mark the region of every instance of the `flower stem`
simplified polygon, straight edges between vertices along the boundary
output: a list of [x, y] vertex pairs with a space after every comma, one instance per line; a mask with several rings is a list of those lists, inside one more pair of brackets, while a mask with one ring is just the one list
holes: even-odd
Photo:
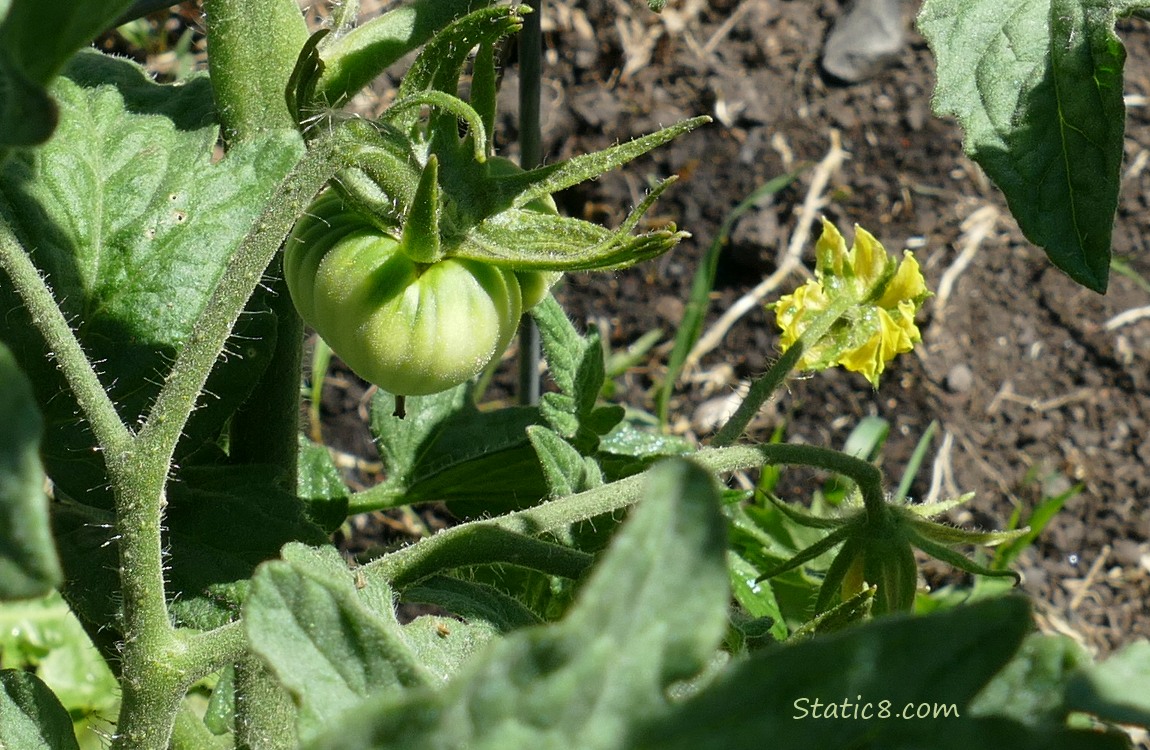
[[805, 351], [818, 342], [845, 313], [849, 309], [859, 303], [849, 295], [843, 294], [833, 299], [826, 309], [817, 316], [795, 342], [765, 373], [752, 384], [746, 397], [732, 416], [715, 435], [710, 442], [713, 447], [722, 447], [733, 444], [741, 435], [762, 406], [774, 393], [798, 363]]

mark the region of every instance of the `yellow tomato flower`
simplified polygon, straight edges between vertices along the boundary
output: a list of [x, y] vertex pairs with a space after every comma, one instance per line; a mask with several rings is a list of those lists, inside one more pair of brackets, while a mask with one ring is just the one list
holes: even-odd
[[842, 235], [833, 224], [823, 218], [823, 231], [816, 245], [816, 265], [815, 278], [779, 300], [774, 307], [781, 332], [780, 347], [784, 351], [793, 346], [816, 319], [830, 307], [833, 301], [845, 299], [852, 304], [817, 341], [804, 341], [805, 350], [797, 365], [799, 370], [821, 370], [837, 364], [862, 375], [876, 387], [886, 364], [898, 354], [909, 351], [922, 339], [913, 317], [929, 295], [918, 263], [911, 251], [904, 251], [901, 261], [896, 261], [873, 235], [856, 225], [854, 241], [849, 251]]

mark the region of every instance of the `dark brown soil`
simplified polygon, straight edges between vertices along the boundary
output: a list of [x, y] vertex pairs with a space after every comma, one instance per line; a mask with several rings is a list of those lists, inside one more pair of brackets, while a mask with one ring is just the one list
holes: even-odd
[[[913, 30], [901, 62], [864, 84], [836, 88], [821, 77], [817, 57], [827, 28], [843, 4], [834, 0], [680, 0], [656, 17], [635, 0], [588, 0], [547, 4], [546, 152], [550, 161], [590, 151], [696, 114], [710, 114], [716, 121], [633, 166], [561, 196], [567, 212], [618, 223], [653, 177], [682, 176], [654, 210], [660, 220], [669, 218], [695, 235], [668, 257], [621, 274], [572, 276], [558, 294], [576, 320], [600, 323], [614, 348], [626, 347], [652, 328], [675, 332], [695, 269], [726, 213], [757, 186], [804, 163], [822, 160], [836, 132], [850, 157], [831, 180], [820, 212], [846, 230], [857, 222], [876, 234], [891, 250], [914, 247], [933, 290], [951, 269], [952, 291], [928, 302], [920, 319], [925, 345], [894, 362], [876, 392], [859, 376], [834, 370], [794, 382], [755, 426], [758, 438], [784, 423], [789, 439], [837, 447], [863, 415], [881, 415], [893, 426], [883, 465], [896, 479], [920, 435], [933, 420], [952, 441], [948, 464], [954, 490], [978, 492], [960, 522], [1001, 529], [1017, 506], [1026, 514], [1044, 496], [1083, 486], [1020, 561], [1026, 588], [1040, 601], [1049, 627], [1073, 633], [1102, 654], [1135, 637], [1150, 637], [1150, 443], [1150, 319], [1110, 328], [1105, 324], [1118, 313], [1150, 304], [1146, 283], [1115, 274], [1106, 297], [1078, 288], [1021, 236], [998, 193], [963, 152], [958, 125], [931, 115], [934, 58]], [[1143, 168], [1150, 149], [1150, 29], [1142, 22], [1120, 27], [1128, 48], [1127, 170], [1113, 247], [1135, 273], [1150, 276], [1145, 230], [1150, 176]], [[792, 186], [740, 220], [724, 253], [709, 323], [774, 269], [797, 224], [814, 173], [809, 169]], [[699, 407], [760, 373], [776, 351], [774, 317], [757, 304], [680, 384], [673, 407], [676, 429], [705, 438]], [[661, 378], [667, 349], [620, 381], [627, 401], [651, 409], [650, 386]], [[972, 238], [962, 223], [990, 222], [965, 271], [955, 263]], [[931, 474], [925, 470], [914, 491], [925, 494]], [[802, 282], [795, 273], [777, 294]], [[803, 256], [811, 268], [811, 240]]]

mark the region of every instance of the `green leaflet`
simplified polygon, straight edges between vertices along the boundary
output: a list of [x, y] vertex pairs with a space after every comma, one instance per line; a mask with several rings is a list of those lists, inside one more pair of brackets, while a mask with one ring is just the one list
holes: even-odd
[[56, 6], [48, 13], [38, 0], [4, 0], [0, 5], [0, 165], [4, 162], [5, 148], [30, 146], [47, 141], [57, 124], [58, 112], [46, 88], [72, 54], [106, 28], [131, 4], [132, 0], [76, 0]]
[[41, 419], [33, 399], [32, 389], [7, 348], [0, 344], [0, 419], [5, 428], [0, 431], [0, 600], [27, 598], [50, 592], [61, 580], [61, 572], [54, 545], [49, 521], [48, 500], [44, 493], [44, 475], [40, 460]]
[[933, 106], [939, 115], [957, 115], [966, 132], [965, 148], [1000, 188], [1026, 237], [1044, 249], [1052, 262], [1081, 284], [1101, 293], [1107, 288], [1112, 227], [1117, 204], [1124, 132], [1123, 73], [1125, 50], [1113, 31], [1116, 14], [1130, 3], [1071, 0], [927, 0], [919, 17], [919, 25], [938, 58], [938, 83]]
[[553, 431], [541, 426], [528, 427], [528, 435], [539, 459], [549, 486], [549, 493], [552, 498], [562, 497], [603, 485], [603, 474], [594, 459], [582, 456], [573, 446]]
[[628, 747], [630, 728], [667, 710], [669, 685], [698, 674], [707, 664], [725, 629], [727, 599], [724, 527], [718, 508], [718, 490], [709, 474], [685, 460], [671, 460], [651, 470], [643, 500], [621, 530], [565, 619], [557, 625], [521, 630], [494, 644], [442, 691], [416, 691], [404, 701], [381, 699], [366, 702], [306, 748], [310, 750], [352, 747], [373, 750], [387, 748], [578, 748], [585, 750]]
[[300, 451], [298, 461], [297, 494], [304, 503], [308, 517], [328, 533], [334, 532], [348, 516], [348, 499], [349, 491], [327, 448], [310, 440], [301, 434], [299, 438]]
[[99, 653], [94, 648], [82, 627], [58, 593], [33, 600], [0, 604], [0, 667], [32, 670], [50, 688], [69, 712], [78, 718], [95, 715], [114, 716], [119, 700], [118, 687], [114, 677]]
[[1067, 682], [1076, 669], [1090, 664], [1090, 659], [1086, 652], [1067, 636], [1051, 636], [1035, 633], [1027, 637], [1017, 654], [988, 684], [971, 704], [972, 714], [1006, 716], [1028, 725], [1038, 727], [1045, 726], [1050, 727], [1065, 723], [1067, 712], [1064, 697]]
[[[203, 76], [179, 86], [154, 85], [135, 64], [89, 51], [76, 56], [52, 88], [60, 107], [59, 137], [39, 149], [17, 152], [0, 169], [0, 218], [8, 222], [49, 283], [89, 357], [100, 363], [100, 374], [124, 420], [133, 426], [151, 403], [176, 351], [186, 340], [226, 262], [253, 223], [267, 197], [303, 151], [299, 136], [279, 134], [233, 149], [226, 158], [212, 164], [216, 139], [211, 88]], [[13, 312], [0, 323], [0, 334], [32, 379], [46, 422], [45, 463], [61, 490], [82, 502], [104, 506], [102, 459], [92, 452], [92, 436], [78, 423], [74, 401], [7, 283], [0, 290], [0, 304]], [[180, 454], [215, 436], [224, 420], [248, 394], [274, 347], [275, 320], [266, 312], [244, 314], [228, 349], [235, 355], [219, 363], [207, 388], [212, 394], [194, 414]]]
[[[387, 480], [377, 491], [396, 496], [391, 505], [433, 500], [451, 501], [458, 512], [492, 513], [528, 504], [546, 495], [546, 484], [527, 438], [526, 428], [540, 421], [538, 411], [530, 406], [480, 412], [471, 400], [472, 387], [466, 384], [438, 394], [406, 398], [404, 418], [395, 417], [395, 396], [379, 390], [372, 404], [371, 427], [387, 470]], [[515, 498], [508, 493], [507, 487], [516, 487]]]
[[394, 617], [391, 588], [377, 575], [356, 577], [333, 548], [310, 549], [295, 543], [284, 548], [284, 559], [264, 565], [253, 580], [252, 593], [245, 606], [245, 622], [254, 649], [299, 706], [298, 730], [302, 741], [315, 736], [324, 728], [342, 725], [341, 715], [373, 695], [395, 696], [420, 686], [436, 686], [458, 671], [460, 665], [497, 632], [485, 623], [468, 624], [449, 618], [421, 617], [402, 628]]
[[1068, 708], [1092, 713], [1104, 720], [1150, 728], [1150, 642], [1140, 640], [1132, 643], [1100, 663], [1086, 666], [1072, 677], [1067, 688], [1066, 700]]
[[78, 750], [70, 716], [53, 693], [41, 680], [31, 673], [18, 670], [1, 670], [0, 675], [0, 747], [24, 750]]
[[[629, 747], [638, 750], [751, 750], [768, 746], [777, 750], [806, 750], [810, 748], [948, 748], [979, 747], [1046, 748], [1123, 748], [1121, 738], [1054, 728], [1041, 732], [1001, 718], [971, 718], [967, 709], [972, 698], [1017, 649], [1030, 626], [1029, 606], [1023, 598], [1007, 597], [977, 603], [926, 617], [892, 616], [849, 628], [836, 634], [763, 650], [729, 667], [706, 688], [680, 705], [673, 716], [649, 722]], [[914, 716], [921, 706], [952, 712], [921, 719], [902, 718], [908, 703]], [[854, 714], [870, 705], [871, 720]], [[881, 718], [882, 700], [891, 714]], [[815, 699], [821, 702], [820, 716], [815, 716]]]

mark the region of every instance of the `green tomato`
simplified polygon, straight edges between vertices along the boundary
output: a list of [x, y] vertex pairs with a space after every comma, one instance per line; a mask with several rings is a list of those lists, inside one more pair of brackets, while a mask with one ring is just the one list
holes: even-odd
[[444, 391], [475, 376], [504, 351], [515, 333], [523, 307], [517, 273], [475, 261], [449, 258], [427, 265], [415, 263], [403, 251], [398, 240], [346, 206], [336, 193], [329, 191], [316, 200], [296, 226], [285, 248], [284, 273], [294, 302], [301, 315], [356, 374], [396, 395], [423, 395]]

